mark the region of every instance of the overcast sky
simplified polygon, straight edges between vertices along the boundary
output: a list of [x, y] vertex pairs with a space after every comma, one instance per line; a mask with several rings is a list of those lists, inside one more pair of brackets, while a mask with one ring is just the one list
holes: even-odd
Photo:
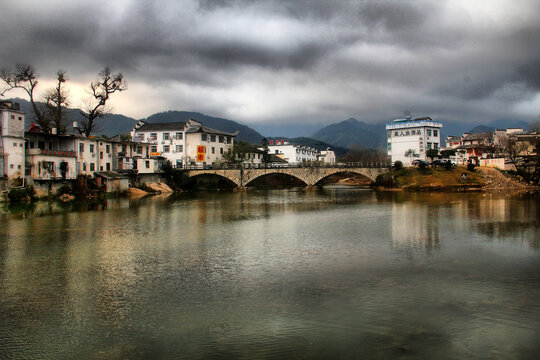
[[198, 111], [211, 115], [229, 118], [256, 127], [293, 124], [327, 124], [353, 117], [366, 122], [390, 121], [408, 110], [419, 116], [427, 115], [442, 121], [483, 122], [507, 118], [533, 121], [540, 113], [540, 0], [486, 1], [299, 1], [118, 1], [42, 1], [2, 0], [0, 65], [12, 66], [18, 63], [31, 63], [40, 75], [44, 91], [58, 68], [66, 70], [71, 80], [72, 106], [79, 106], [85, 88], [104, 65], [110, 66], [114, 72], [124, 72], [129, 84], [129, 90], [113, 97], [114, 111], [137, 118], [168, 110]]

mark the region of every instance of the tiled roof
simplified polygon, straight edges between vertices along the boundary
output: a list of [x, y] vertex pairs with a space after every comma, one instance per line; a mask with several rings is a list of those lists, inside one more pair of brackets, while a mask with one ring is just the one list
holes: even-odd
[[181, 131], [185, 129], [186, 122], [169, 122], [167, 123], [146, 123], [137, 129], [136, 130], [137, 132], [150, 131], [156, 131], [177, 130]]

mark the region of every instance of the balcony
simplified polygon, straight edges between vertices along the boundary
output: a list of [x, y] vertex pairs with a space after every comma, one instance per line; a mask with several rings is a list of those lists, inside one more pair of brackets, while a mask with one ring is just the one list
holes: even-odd
[[30, 155], [45, 155], [49, 156], [68, 157], [76, 157], [76, 153], [73, 151], [48, 150], [46, 150], [48, 149], [27, 149], [27, 154]]

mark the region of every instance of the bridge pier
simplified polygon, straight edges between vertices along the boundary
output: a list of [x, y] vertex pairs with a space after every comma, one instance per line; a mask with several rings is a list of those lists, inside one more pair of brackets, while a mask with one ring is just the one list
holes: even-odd
[[311, 184], [308, 184], [304, 189], [304, 191], [317, 191], [321, 188], [319, 186]]

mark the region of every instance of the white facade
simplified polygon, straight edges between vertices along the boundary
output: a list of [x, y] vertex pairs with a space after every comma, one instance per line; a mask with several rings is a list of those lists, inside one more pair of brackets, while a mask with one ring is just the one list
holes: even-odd
[[291, 144], [287, 142], [277, 142], [277, 144], [273, 144], [271, 140], [271, 142], [268, 146], [269, 154], [273, 154], [285, 160], [291, 164], [295, 164], [310, 161], [316, 161], [318, 153], [316, 149], [299, 145]]
[[25, 154], [24, 129], [24, 113], [19, 110], [19, 105], [12, 102], [2, 102], [0, 105], [0, 177], [4, 176], [10, 179], [24, 177], [25, 170], [24, 166]]
[[[391, 156], [391, 162], [399, 161], [409, 167], [414, 159], [420, 159], [427, 160], [426, 151], [429, 149], [440, 149], [440, 130], [443, 126], [442, 123], [434, 121], [428, 117], [414, 119], [410, 118], [404, 119], [398, 119], [391, 123], [386, 125], [387, 135], [387, 143], [388, 155]], [[409, 149], [414, 152], [419, 156], [404, 156]]]
[[326, 148], [328, 149], [326, 150], [321, 151], [317, 157], [318, 161], [320, 161], [326, 163], [335, 163], [336, 161], [336, 157], [334, 151], [330, 150], [330, 148]]
[[223, 154], [232, 147], [234, 138], [237, 133], [229, 133], [205, 127], [199, 122], [191, 119], [186, 122], [164, 123], [151, 123], [139, 122], [132, 132], [132, 139], [136, 142], [142, 141], [150, 143], [150, 156], [161, 156], [169, 160], [174, 166], [178, 167], [195, 164], [200, 165], [212, 164], [217, 160], [221, 159]]

